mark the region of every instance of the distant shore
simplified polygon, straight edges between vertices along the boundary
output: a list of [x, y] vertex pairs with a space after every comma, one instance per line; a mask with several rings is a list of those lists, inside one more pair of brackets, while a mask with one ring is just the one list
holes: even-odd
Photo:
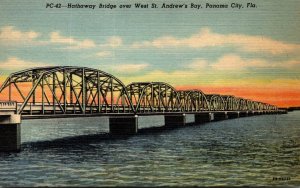
[[285, 108], [289, 111], [300, 110], [300, 106], [296, 107], [291, 107]]

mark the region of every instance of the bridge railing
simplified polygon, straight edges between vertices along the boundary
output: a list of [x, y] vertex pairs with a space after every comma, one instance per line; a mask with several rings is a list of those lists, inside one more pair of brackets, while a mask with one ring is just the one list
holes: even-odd
[[[25, 107], [23, 110], [22, 114], [27, 115], [37, 114], [41, 115], [48, 114], [83, 114], [83, 113], [79, 105], [80, 104], [67, 104], [65, 108], [63, 108], [67, 111], [62, 111], [60, 105], [58, 104], [52, 105], [54, 104], [46, 105], [42, 103], [35, 103], [29, 102]], [[106, 105], [104, 104], [100, 106], [100, 110], [98, 105], [92, 105], [86, 106], [85, 114], [102, 113], [131, 113], [131, 106], [117, 105], [113, 105], [113, 109], [111, 105]], [[19, 109], [22, 105], [22, 103], [17, 103], [17, 109]]]
[[15, 111], [16, 113], [17, 107], [17, 102], [13, 101], [0, 101], [0, 112]]

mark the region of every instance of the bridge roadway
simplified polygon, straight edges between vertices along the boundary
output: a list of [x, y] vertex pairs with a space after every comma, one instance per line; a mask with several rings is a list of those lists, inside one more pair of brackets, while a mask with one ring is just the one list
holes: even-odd
[[[63, 66], [54, 66], [28, 69], [10, 74], [9, 76], [0, 87], [0, 151], [19, 151], [21, 146], [20, 141], [20, 129], [21, 119], [65, 118], [72, 117], [108, 116], [109, 120], [110, 133], [116, 135], [129, 135], [138, 133], [138, 120], [140, 116], [160, 115], [164, 116], [164, 126], [170, 128], [192, 124], [199, 124], [212, 121], [216, 121], [234, 118], [265, 114], [275, 114], [288, 113], [284, 110], [279, 110], [277, 106], [261, 102], [230, 95], [210, 94], [206, 94], [199, 90], [194, 89], [188, 90], [177, 90], [172, 86], [163, 82], [135, 82], [125, 85], [119, 79], [112, 75], [103, 71], [85, 67]], [[191, 121], [187, 119], [194, 119]]]
[[[179, 115], [195, 115], [195, 116], [204, 114], [224, 114], [224, 119], [228, 119], [258, 115], [271, 114], [283, 114], [287, 112], [284, 110], [279, 110], [277, 111], [212, 111], [192, 112], [160, 112], [140, 113], [102, 113], [82, 114], [59, 114], [39, 115], [22, 115], [21, 118], [22, 120], [35, 119], [45, 119], [60, 118], [64, 118], [95, 117], [123, 117], [142, 116], [146, 116], [161, 115], [165, 116], [172, 115], [176, 116]], [[213, 115], [211, 116], [214, 117]]]
[[16, 102], [0, 102], [0, 151], [8, 152], [9, 151], [20, 151], [21, 147], [21, 137], [20, 128], [21, 120], [34, 119], [68, 118], [105, 116], [109, 118], [109, 128], [110, 134], [117, 136], [132, 135], [138, 133], [139, 126], [138, 121], [139, 117], [144, 116], [148, 116], [159, 115], [164, 116], [164, 127], [169, 129], [179, 127], [190, 125], [199, 125], [205, 123], [243, 117], [268, 114], [283, 114], [288, 112], [284, 110], [247, 111], [210, 111], [188, 112], [165, 112], [131, 113], [99, 113], [77, 114], [30, 114], [24, 115], [16, 114]]

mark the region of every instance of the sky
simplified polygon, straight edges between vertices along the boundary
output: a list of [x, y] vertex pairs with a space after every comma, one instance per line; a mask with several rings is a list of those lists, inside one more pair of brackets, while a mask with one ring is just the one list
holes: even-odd
[[[168, 83], [178, 89], [199, 89], [206, 93], [228, 94], [259, 101], [270, 103], [281, 107], [300, 106], [300, 1], [294, 0], [281, 1], [277, 0], [255, 1], [249, 1], [255, 4], [255, 8], [247, 8], [248, 1], [239, 0], [231, 1], [198, 0], [194, 1], [128, 1], [78, 0], [74, 1], [56, 0], [51, 1], [37, 0], [1, 0], [0, 5], [0, 85], [10, 73], [27, 68], [46, 66], [81, 66], [95, 68], [112, 74], [127, 84], [140, 81], [158, 81]], [[96, 9], [65, 8], [46, 8], [46, 3], [59, 3], [66, 7], [68, 3], [77, 4], [89, 4], [96, 5]], [[230, 8], [206, 8], [206, 3], [215, 4], [228, 4]], [[163, 4], [184, 4], [188, 8], [161, 8]], [[117, 5], [116, 9], [98, 8], [100, 3], [105, 4]], [[134, 8], [135, 3], [150, 4], [148, 9]], [[232, 3], [243, 4], [243, 9], [231, 8]], [[201, 9], [191, 8], [191, 3], [203, 5]], [[120, 8], [119, 5], [131, 5], [131, 8]], [[156, 4], [159, 8], [150, 8], [152, 3]]]

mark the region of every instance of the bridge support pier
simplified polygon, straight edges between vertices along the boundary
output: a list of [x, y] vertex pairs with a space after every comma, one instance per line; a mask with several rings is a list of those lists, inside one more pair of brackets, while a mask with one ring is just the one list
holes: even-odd
[[213, 119], [214, 118], [212, 113], [197, 113], [199, 114], [195, 114], [195, 122], [196, 124], [200, 124], [212, 121]]
[[248, 116], [254, 116], [255, 115], [254, 111], [248, 111]]
[[185, 121], [185, 125], [195, 125], [195, 114], [185, 114], [185, 118], [186, 120]]
[[173, 128], [182, 126], [186, 125], [186, 114], [178, 114], [174, 115], [165, 115], [164, 118], [165, 123], [165, 127], [169, 128]]
[[253, 115], [260, 115], [259, 111], [253, 111]]
[[133, 135], [137, 133], [138, 131], [138, 116], [136, 115], [134, 116], [130, 116], [114, 117], [110, 117], [109, 120], [109, 130], [110, 134], [119, 136], [124, 135]]
[[214, 115], [214, 121], [219, 121], [228, 119], [228, 117], [227, 112], [215, 112]]
[[239, 118], [239, 112], [227, 112], [228, 119]]
[[246, 111], [242, 111], [240, 112], [239, 113], [239, 117], [247, 117], [248, 116], [248, 112]]
[[20, 129], [21, 117], [20, 115], [12, 114], [0, 114], [0, 152], [7, 152], [11, 151], [12, 152], [16, 152], [20, 151], [21, 147], [21, 136]]

